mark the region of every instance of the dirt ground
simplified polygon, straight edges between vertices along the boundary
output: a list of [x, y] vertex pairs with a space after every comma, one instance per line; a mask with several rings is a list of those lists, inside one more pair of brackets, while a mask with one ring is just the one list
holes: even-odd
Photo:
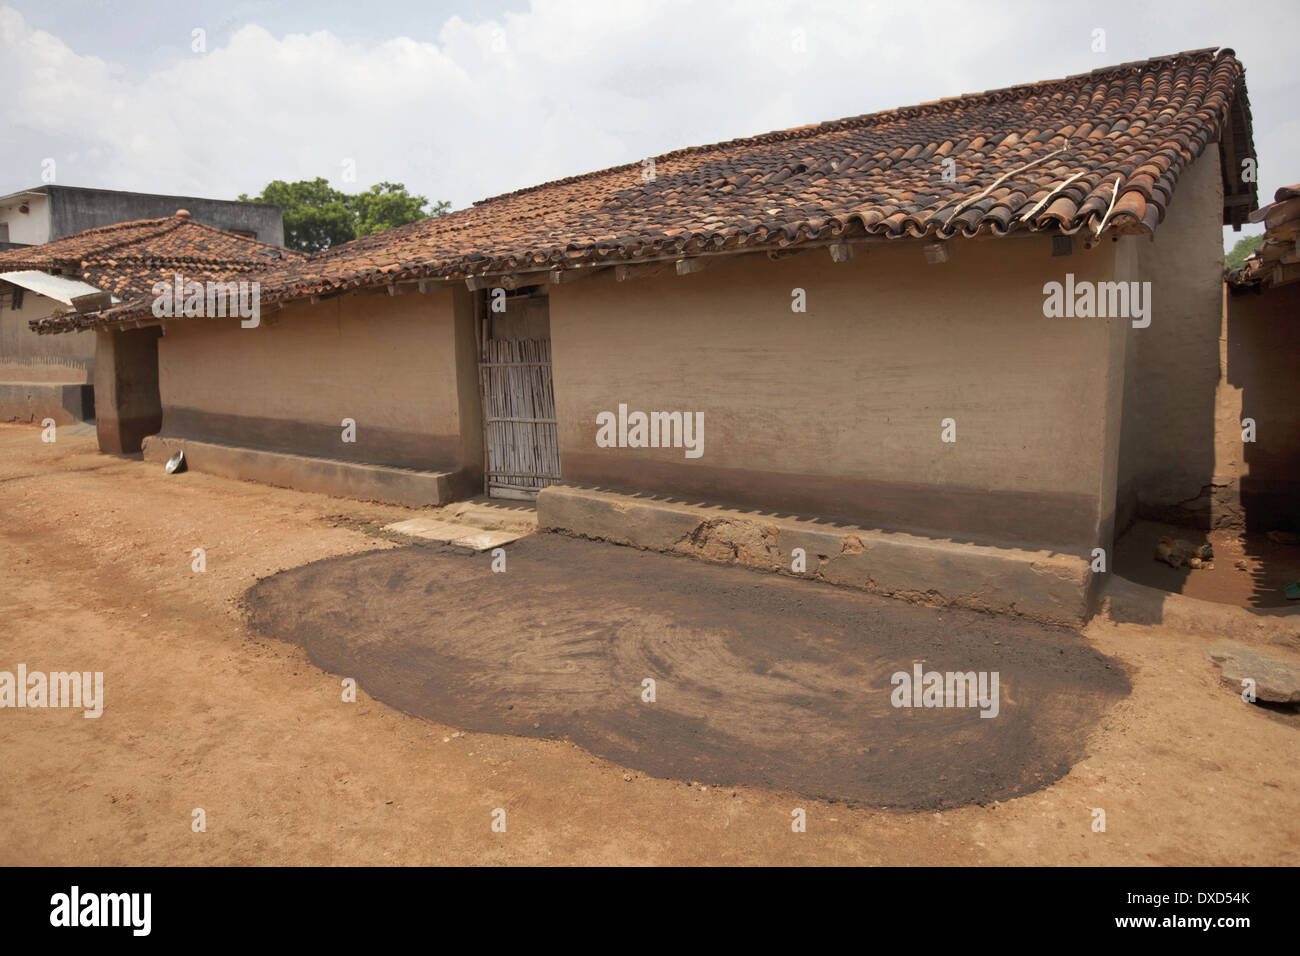
[[[1300, 546], [1271, 540], [1263, 533], [1243, 533], [1227, 530], [1201, 531], [1150, 521], [1139, 521], [1116, 543], [1116, 569], [1127, 578], [1141, 584], [1207, 601], [1245, 607], [1266, 608], [1300, 607], [1300, 601], [1287, 600], [1284, 588], [1300, 578]], [[1183, 540], [1193, 545], [1212, 544], [1214, 555], [1211, 567], [1196, 569], [1174, 568], [1153, 558], [1156, 546], [1162, 536]]]
[[[817, 787], [653, 776], [630, 751], [617, 764], [619, 725], [606, 720], [605, 739], [563, 719], [578, 707], [532, 703], [535, 728], [513, 729], [452, 708], [433, 719], [407, 714], [368, 695], [363, 674], [355, 704], [342, 701], [340, 677], [313, 665], [303, 647], [260, 634], [249, 623], [243, 597], [263, 577], [258, 593], [333, 567], [332, 600], [303, 608], [303, 623], [358, 622], [404, 588], [401, 578], [375, 579], [370, 561], [409, 562], [415, 553], [306, 564], [399, 546], [369, 531], [413, 512], [192, 474], [165, 478], [159, 466], [96, 454], [93, 434], [62, 428], [56, 444], [42, 444], [38, 427], [0, 425], [0, 670], [103, 670], [106, 702], [99, 720], [68, 709], [0, 709], [0, 864], [1013, 864], [1300, 864], [1300, 718], [1243, 704], [1201, 656], [1210, 639], [1098, 620], [1085, 629], [1086, 645], [1064, 632], [1043, 632], [1066, 657], [1116, 662], [1131, 690], [1105, 694], [1106, 706], [1075, 712], [1073, 750], [1058, 717], [1035, 723], [1042, 760], [1068, 765], [1038, 789], [940, 811], [884, 810], [809, 796]], [[738, 648], [732, 626], [752, 635], [758, 688], [785, 673], [807, 691], [809, 682], [843, 668], [854, 639], [923, 638], [923, 619], [883, 614], [877, 630], [864, 628], [816, 585], [771, 577], [755, 592], [802, 599], [812, 623], [793, 637], [804, 655], [787, 655], [736, 593], [716, 614], [712, 648]], [[516, 651], [493, 671], [458, 676], [464, 706], [496, 701], [510, 673], [537, 674], [524, 634], [492, 609], [433, 593], [424, 633], [463, 653], [463, 640]], [[931, 618], [946, 647], [894, 645], [870, 662], [873, 675], [911, 657], [943, 670], [947, 661], [984, 660], [1005, 645], [1011, 674], [1019, 660], [1039, 660], [1039, 688], [1049, 687], [1047, 663], [1025, 645], [1034, 629], [1018, 623], [909, 608]], [[580, 632], [648, 610], [627, 605], [609, 567], [592, 585]], [[745, 572], [649, 555], [698, 582], [702, 593], [726, 593]], [[428, 547], [406, 572], [423, 591], [443, 572], [449, 582], [468, 559]], [[969, 738], [972, 762], [1008, 773], [1006, 743], [982, 730]], [[831, 724], [840, 735], [858, 721], [896, 746], [879, 719], [845, 705]], [[379, 617], [353, 634], [351, 651], [397, 640]], [[538, 538], [508, 546], [522, 571], [548, 555]], [[1057, 674], [1062, 696], [1103, 685], [1067, 666]], [[601, 691], [645, 667], [596, 671]], [[675, 596], [660, 592], [651, 612], [669, 621]], [[914, 733], [913, 745], [952, 755], [945, 742]], [[1035, 706], [1009, 693], [1008, 714], [1029, 717]], [[806, 833], [790, 829], [795, 808], [806, 810]], [[196, 807], [206, 811], [206, 833], [190, 827]], [[582, 651], [554, 658], [568, 675]], [[205, 549], [206, 572], [192, 570], [194, 548]], [[506, 832], [492, 830], [496, 808], [506, 810]], [[1105, 833], [1093, 830], [1096, 809], [1105, 810]], [[705, 700], [711, 685], [697, 679], [692, 693]], [[659, 692], [658, 706], [674, 693], [671, 677]], [[1069, 699], [1037, 705], [1063, 714]], [[605, 548], [563, 540], [561, 548]], [[571, 740], [528, 735], [545, 729]]]

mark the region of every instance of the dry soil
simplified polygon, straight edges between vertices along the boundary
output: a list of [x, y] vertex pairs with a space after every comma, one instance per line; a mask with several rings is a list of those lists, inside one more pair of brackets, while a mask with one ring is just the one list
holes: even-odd
[[[805, 582], [764, 578], [747, 609], [739, 571], [668, 557], [656, 573], [696, 581], [700, 591], [681, 633], [673, 630], [674, 594], [660, 591], [634, 607], [622, 559], [592, 578], [584, 605], [582, 580], [554, 582], [557, 597], [527, 604], [546, 622], [541, 652], [499, 612], [510, 599], [476, 600], [486, 580], [454, 578], [486, 556], [409, 550], [372, 532], [413, 512], [188, 473], [166, 478], [158, 465], [96, 454], [93, 433], [69, 428], [45, 445], [36, 426], [0, 426], [0, 670], [102, 670], [106, 700], [99, 720], [65, 709], [0, 709], [0, 864], [909, 864], [1097, 864], [1300, 863], [1299, 718], [1242, 703], [1201, 655], [1215, 639], [1097, 620], [1078, 639], [1034, 627], [925, 609], [914, 619]], [[941, 735], [913, 720], [911, 745], [958, 766], [950, 732], [999, 769], [997, 787], [939, 786], [907, 774], [911, 791], [950, 809], [883, 809], [869, 804], [883, 792], [825, 770], [819, 782], [773, 763], [800, 757], [797, 728], [771, 728], [777, 715], [800, 712], [829, 740], [898, 746], [899, 735], [857, 693], [899, 662], [981, 663], [1003, 649], [1011, 677], [1008, 709], [1031, 745], [1023, 768], [1007, 763], [1018, 744], [944, 714]], [[355, 657], [373, 640], [397, 655], [516, 655], [449, 681], [446, 707], [401, 710], [369, 696], [364, 678], [355, 703], [344, 702], [340, 676], [316, 666], [294, 638], [293, 615], [278, 607], [273, 638], [250, 625], [244, 596], [325, 572], [353, 575], [355, 589], [303, 604], [300, 617], [328, 644], [330, 623], [367, 622], [368, 629], [337, 627]], [[726, 733], [769, 759], [766, 766], [676, 779], [682, 767], [645, 760], [619, 715], [632, 707], [599, 703], [649, 666], [669, 675], [655, 705], [665, 714], [704, 713], [708, 733]], [[729, 714], [706, 706], [719, 681], [744, 676], [764, 706]], [[539, 702], [538, 669], [549, 659], [578, 691], [579, 707]], [[698, 649], [689, 656], [619, 631], [647, 614]], [[531, 538], [517, 544], [518, 571], [545, 570], [545, 543]], [[776, 633], [767, 603], [779, 596], [804, 630]], [[556, 647], [607, 626], [615, 638], [588, 650]], [[1057, 701], [1021, 699], [1014, 691], [1022, 673]], [[590, 707], [593, 692], [604, 717], [584, 728], [571, 712]], [[387, 560], [408, 582], [368, 574]], [[674, 700], [677, 673], [686, 674], [690, 701]], [[596, 557], [610, 550], [584, 542], [561, 542]], [[531, 710], [532, 721], [509, 717], [515, 699]], [[807, 832], [791, 831], [795, 809], [806, 811]], [[731, 606], [707, 607], [708, 594], [730, 596]], [[491, 827], [497, 808], [506, 810], [506, 832]], [[195, 548], [204, 548], [206, 571], [194, 571]], [[196, 808], [206, 815], [206, 832], [192, 828]], [[1073, 662], [1053, 671], [1050, 651]], [[680, 750], [710, 758], [707, 745]]]

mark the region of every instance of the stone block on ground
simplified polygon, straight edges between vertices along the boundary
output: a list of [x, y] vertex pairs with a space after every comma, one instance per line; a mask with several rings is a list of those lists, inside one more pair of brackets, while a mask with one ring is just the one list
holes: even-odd
[[1221, 668], [1222, 681], [1240, 691], [1243, 680], [1250, 679], [1255, 682], [1254, 692], [1257, 700], [1279, 704], [1300, 705], [1300, 666], [1264, 654], [1248, 646], [1233, 642], [1226, 642], [1207, 648], [1204, 652], [1206, 658]]

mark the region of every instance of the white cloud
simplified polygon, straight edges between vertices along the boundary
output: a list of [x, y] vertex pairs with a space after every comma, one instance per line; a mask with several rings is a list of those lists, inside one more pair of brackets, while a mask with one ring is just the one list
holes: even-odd
[[[487, 196], [677, 148], [1070, 73], [1219, 42], [1233, 44], [1251, 71], [1264, 194], [1300, 177], [1295, 126], [1285, 104], [1294, 101], [1295, 87], [1283, 33], [1267, 26], [1285, 10], [1253, 16], [1244, 36], [1225, 37], [1220, 4], [1178, 4], [1149, 14], [1129, 33], [1130, 4], [1106, 0], [1081, 18], [1065, 8], [1005, 2], [981, 5], [979, 17], [965, 0], [931, 0], [922, 6], [886, 3], [654, 0], [583, 3], [535, 0], [529, 9], [493, 20], [451, 16], [430, 41], [406, 37], [397, 18], [387, 41], [348, 39], [325, 30], [277, 35], [251, 21], [232, 31], [209, 31], [207, 53], [191, 53], [186, 34], [169, 57], [122, 49], [115, 60], [77, 53], [56, 36], [35, 29], [14, 9], [0, 7], [0, 119], [9, 134], [0, 145], [1, 187], [18, 189], [39, 182], [42, 158], [56, 158], [60, 183], [219, 197], [258, 191], [268, 180], [323, 177], [352, 190], [386, 179], [459, 207]], [[1091, 52], [1091, 30], [1106, 27], [1108, 52]], [[356, 160], [356, 183], [340, 179], [346, 159]], [[147, 72], [136, 67], [144, 59], [165, 64]]]

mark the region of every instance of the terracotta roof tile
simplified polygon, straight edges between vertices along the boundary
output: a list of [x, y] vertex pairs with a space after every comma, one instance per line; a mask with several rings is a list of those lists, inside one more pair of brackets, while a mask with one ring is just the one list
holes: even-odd
[[[488, 199], [461, 211], [364, 237], [299, 261], [280, 263], [259, 274], [263, 304], [413, 278], [457, 279], [475, 275], [630, 262], [710, 251], [746, 251], [862, 237], [935, 240], [1028, 230], [1150, 232], [1158, 226], [1180, 174], [1210, 144], [1224, 139], [1225, 164], [1253, 154], [1243, 68], [1231, 50], [1206, 49], [1118, 66], [1083, 74], [681, 150], [654, 158], [654, 178], [644, 182], [641, 162], [563, 179]], [[1254, 186], [1226, 178], [1225, 221], [1255, 207]]]
[[[246, 277], [281, 262], [302, 262], [306, 255], [193, 221], [183, 210], [176, 215], [160, 219], [142, 220], [94, 228], [43, 244], [0, 251], [0, 272], [35, 270], [79, 278], [125, 301], [119, 310], [139, 311], [141, 303], [151, 305], [153, 283], [178, 273], [197, 281], [223, 281]], [[103, 315], [64, 312], [30, 323], [38, 332], [68, 331], [101, 323]]]
[[1263, 221], [1266, 226], [1263, 240], [1252, 255], [1227, 277], [1234, 290], [1259, 289], [1300, 281], [1300, 184], [1280, 187], [1275, 193], [1274, 202], [1260, 209], [1250, 217], [1252, 221]]

